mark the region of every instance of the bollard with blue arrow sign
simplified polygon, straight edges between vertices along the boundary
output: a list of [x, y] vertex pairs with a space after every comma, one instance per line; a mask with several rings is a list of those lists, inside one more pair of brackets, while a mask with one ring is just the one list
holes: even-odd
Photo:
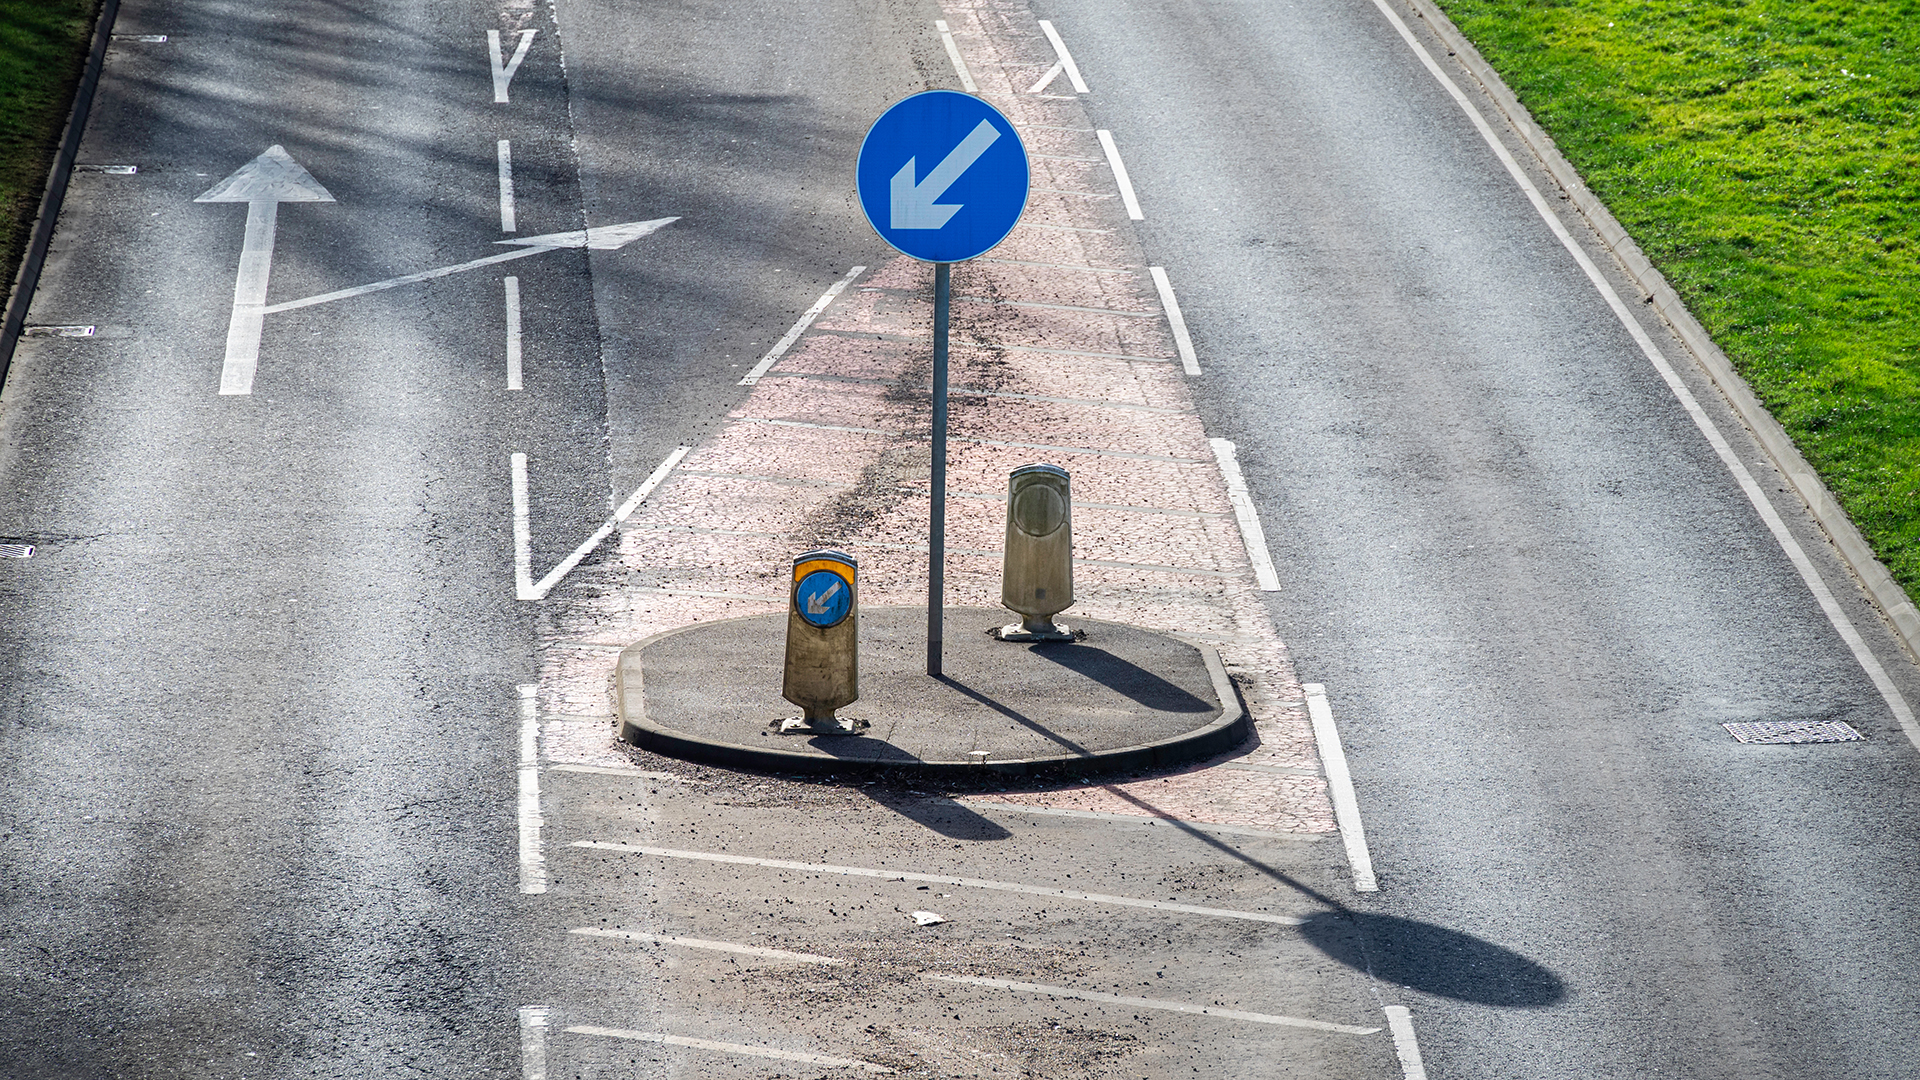
[[928, 674], [941, 675], [943, 644], [945, 495], [947, 416], [948, 318], [951, 264], [976, 258], [1003, 241], [1023, 213], [1031, 185], [1026, 149], [1010, 121], [995, 107], [979, 98], [952, 91], [937, 90], [915, 94], [894, 104], [873, 123], [859, 151], [855, 176], [862, 209], [880, 237], [903, 254], [935, 265], [933, 414], [928, 623]]

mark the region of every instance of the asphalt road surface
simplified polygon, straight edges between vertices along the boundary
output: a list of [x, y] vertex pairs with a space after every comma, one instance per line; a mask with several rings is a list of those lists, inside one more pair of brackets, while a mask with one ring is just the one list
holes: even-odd
[[[773, 4], [618, 15], [616, 5], [552, 5], [134, 2], [124, 3], [80, 163], [138, 168], [77, 175], [30, 321], [97, 325], [95, 337], [28, 339], [15, 358], [0, 436], [0, 534], [37, 548], [0, 582], [0, 680], [5, 702], [0, 1070], [13, 1077], [514, 1075], [521, 1068], [515, 1010], [525, 999], [513, 810], [519, 686], [533, 672], [534, 612], [514, 599], [509, 455], [527, 454], [534, 561], [551, 566], [606, 516], [625, 461], [694, 438], [741, 392], [709, 370], [755, 350], [877, 242], [830, 179], [880, 106], [923, 85], [914, 50], [939, 49], [924, 12], [852, 5], [795, 22]], [[194, 200], [274, 145], [281, 146], [334, 200], [279, 205], [270, 299], [306, 297], [500, 254], [496, 241], [676, 215], [676, 224], [613, 252], [558, 247], [522, 260], [266, 316], [250, 395], [219, 394], [247, 206]], [[508, 389], [508, 274], [518, 282], [523, 390]], [[498, 103], [494, 87], [527, 30], [532, 40]], [[513, 177], [510, 224], [499, 178], [504, 155]]]
[[[1270, 603], [1303, 679], [1324, 683], [1339, 710], [1380, 875], [1378, 975], [1419, 991], [1422, 1045], [1434, 1077], [1892, 1077], [1913, 1075], [1920, 914], [1913, 886], [1920, 848], [1904, 825], [1920, 807], [1920, 756], [1720, 459], [1463, 113], [1374, 4], [1116, 3], [1044, 0], [1034, 10], [1060, 27], [1089, 85], [1088, 112], [1114, 135], [1141, 199], [1146, 252], [1172, 275], [1207, 375], [1195, 388], [1210, 431], [1237, 441], [1285, 586]], [[1723, 407], [1659, 335], [1910, 699], [1915, 672]], [[1519, 953], [1552, 975], [1528, 983], [1420, 952], [1419, 935], [1393, 919], [1412, 920]], [[1741, 746], [1723, 722], [1845, 720], [1868, 737], [1846, 745]]]
[[[1333, 841], [979, 813], [929, 792], [814, 785], [696, 770], [548, 774], [552, 891], [523, 895], [514, 811], [524, 687], [536, 672], [536, 608], [514, 599], [511, 460], [525, 454], [530, 560], [551, 567], [675, 446], [697, 444], [744, 394], [733, 382], [831, 281], [883, 257], [847, 187], [864, 125], [904, 93], [956, 83], [928, 3], [744, 4], [127, 2], [85, 143], [77, 175], [29, 323], [96, 326], [95, 335], [23, 340], [0, 413], [0, 540], [35, 544], [33, 559], [0, 562], [0, 1067], [10, 1077], [858, 1076], [877, 1064], [917, 1075], [1404, 1076], [1382, 1026], [1381, 1005], [1410, 1005], [1432, 1077], [1896, 1077], [1913, 1073], [1917, 754], [1729, 472], [1460, 111], [1374, 5], [1042, 3], [1087, 76], [1086, 109], [1124, 153], [1143, 207], [1140, 240], [1177, 283], [1205, 374], [1193, 383], [1209, 433], [1236, 440], [1284, 582], [1270, 608], [1305, 679], [1326, 684], [1343, 721], [1383, 892], [1356, 903]], [[522, 250], [495, 242], [675, 217], [617, 249], [553, 241], [528, 257], [265, 315], [250, 392], [221, 394], [247, 206], [194, 200], [276, 145], [332, 198], [278, 205], [269, 300], [277, 304]], [[888, 871], [1179, 900], [1206, 911], [1115, 915], [1006, 889], [889, 879]], [[1793, 505], [1779, 509], [1909, 697], [1918, 681]], [[1740, 746], [1723, 721], [1845, 719], [1868, 737], [1846, 745]], [[776, 837], [798, 868], [687, 858]], [[1056, 979], [1039, 990], [994, 984], [987, 959], [1014, 954]], [[1224, 1038], [1212, 1018], [1137, 1003], [1145, 997], [1262, 1014]], [[1682, 369], [1739, 454], [1779, 493], [1706, 386]], [[918, 940], [880, 934], [921, 907], [945, 916]]]

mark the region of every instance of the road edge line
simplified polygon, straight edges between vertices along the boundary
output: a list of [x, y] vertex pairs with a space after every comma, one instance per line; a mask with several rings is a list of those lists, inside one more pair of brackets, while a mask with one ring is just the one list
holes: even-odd
[[518, 1009], [519, 1028], [521, 1037], [522, 1080], [547, 1080], [547, 1036], [550, 1025], [551, 1007], [543, 1005], [525, 1005]]
[[935, 27], [942, 39], [944, 48], [961, 82], [964, 91], [970, 94], [979, 94], [978, 88], [967, 67], [948, 24], [945, 20], [935, 20]]
[[1306, 705], [1329, 790], [1329, 797], [1348, 857], [1356, 892], [1378, 892], [1378, 885], [1358, 808], [1349, 768], [1324, 685], [1306, 682], [1302, 687], [1306, 697]]
[[[1825, 616], [1871, 682], [1914, 748], [1920, 751], [1920, 722], [1885, 668], [1833, 594], [1822, 575], [1713, 420], [1617, 292], [1547, 202], [1487, 120], [1385, 0], [1373, 1], [1424, 65], [1461, 108], [1562, 245], [1574, 259], [1722, 461], [1800, 576]], [[1868, 597], [1904, 645], [1906, 641], [1871, 591]], [[1826, 526], [1811, 504], [1802, 502], [1825, 532]], [[1855, 572], [1850, 575], [1863, 589], [1867, 583]], [[1724, 386], [1716, 385], [1728, 403]]]
[[1238, 463], [1235, 443], [1222, 438], [1209, 438], [1209, 442], [1226, 488], [1259, 591], [1267, 592], [1280, 591], [1280, 584], [1248, 486]]
[[1896, 581], [1776, 419], [1611, 212], [1590, 189], [1493, 68], [1445, 14], [1426, 0], [1406, 0], [1485, 90], [1516, 135], [1594, 231], [1621, 271], [1647, 294], [1653, 307], [1755, 438], [1770, 461], [1792, 487], [1915, 663], [1920, 665], [1920, 609]]
[[1411, 1010], [1404, 1006], [1386, 1006], [1383, 1010], [1387, 1017], [1396, 1053], [1402, 1069], [1404, 1080], [1427, 1080], [1427, 1075], [1412, 1025]]
[[1061, 65], [1076, 93], [1085, 94], [1090, 92], [1081, 75], [1062, 38], [1050, 20], [1037, 20], [1039, 26], [1055, 51]]
[[1149, 266], [1149, 273], [1159, 293], [1163, 308], [1175, 341], [1176, 349], [1187, 376], [1198, 376], [1202, 374], [1187, 326], [1165, 269], [1159, 266]]
[[1105, 129], [1098, 129], [1096, 136], [1102, 147], [1123, 203], [1132, 221], [1140, 221], [1144, 218], [1128, 173], [1119, 153], [1111, 132]]
[[544, 822], [540, 803], [538, 750], [539, 746], [538, 687], [534, 684], [520, 684], [518, 688], [519, 746], [517, 813], [519, 863], [519, 891], [523, 894], [541, 894], [547, 890], [547, 875], [542, 837]]

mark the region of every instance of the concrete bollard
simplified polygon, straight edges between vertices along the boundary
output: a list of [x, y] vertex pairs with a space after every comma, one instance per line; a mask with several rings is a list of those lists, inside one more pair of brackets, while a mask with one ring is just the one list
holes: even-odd
[[782, 697], [802, 709], [804, 715], [775, 722], [779, 731], [818, 734], [857, 734], [868, 726], [863, 720], [835, 717], [834, 712], [858, 699], [858, 606], [856, 561], [844, 552], [823, 549], [806, 552], [795, 559], [792, 572]]
[[1002, 598], [1003, 605], [1024, 617], [1021, 623], [998, 628], [994, 633], [1001, 641], [1073, 641], [1076, 636], [1069, 628], [1052, 622], [1052, 616], [1073, 605], [1070, 474], [1051, 464], [1031, 464], [1012, 471], [1009, 478]]

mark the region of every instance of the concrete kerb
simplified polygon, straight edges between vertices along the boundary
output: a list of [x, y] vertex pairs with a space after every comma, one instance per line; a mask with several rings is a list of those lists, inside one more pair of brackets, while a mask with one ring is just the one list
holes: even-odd
[[3, 387], [46, 259], [101, 76], [121, 0], [104, 0], [95, 20], [90, 46], [29, 236], [29, 240], [0, 321], [0, 387]]
[[[1206, 722], [1176, 734], [1092, 751], [981, 760], [928, 760], [916, 757], [884, 759], [849, 757], [756, 745], [678, 729], [648, 713], [644, 655], [675, 639], [762, 620], [771, 622], [772, 616], [759, 615], [682, 627], [651, 636], [622, 650], [616, 669], [615, 688], [622, 742], [676, 758], [730, 768], [789, 773], [906, 774], [960, 779], [968, 776], [1118, 773], [1160, 770], [1223, 754], [1246, 742], [1252, 730], [1248, 713], [1216, 650], [1203, 644], [1158, 634], [1152, 636], [1192, 649], [1202, 662], [1213, 699]], [[1075, 620], [1093, 631], [1098, 642], [1101, 630], [1119, 629], [1140, 634], [1153, 633], [1115, 624]], [[1028, 711], [1043, 711], [1047, 703], [1021, 702]], [[778, 638], [769, 638], [767, 649], [777, 655]], [[869, 616], [888, 609], [868, 609]], [[858, 703], [848, 712], [861, 712]]]
[[1517, 136], [1591, 226], [1622, 271], [1645, 293], [1646, 301], [1675, 333], [1807, 508], [1915, 663], [1920, 663], [1920, 610], [1877, 558], [1853, 522], [1780, 425], [1618, 221], [1591, 190], [1501, 78], [1444, 13], [1428, 0], [1404, 0], [1487, 92]]

